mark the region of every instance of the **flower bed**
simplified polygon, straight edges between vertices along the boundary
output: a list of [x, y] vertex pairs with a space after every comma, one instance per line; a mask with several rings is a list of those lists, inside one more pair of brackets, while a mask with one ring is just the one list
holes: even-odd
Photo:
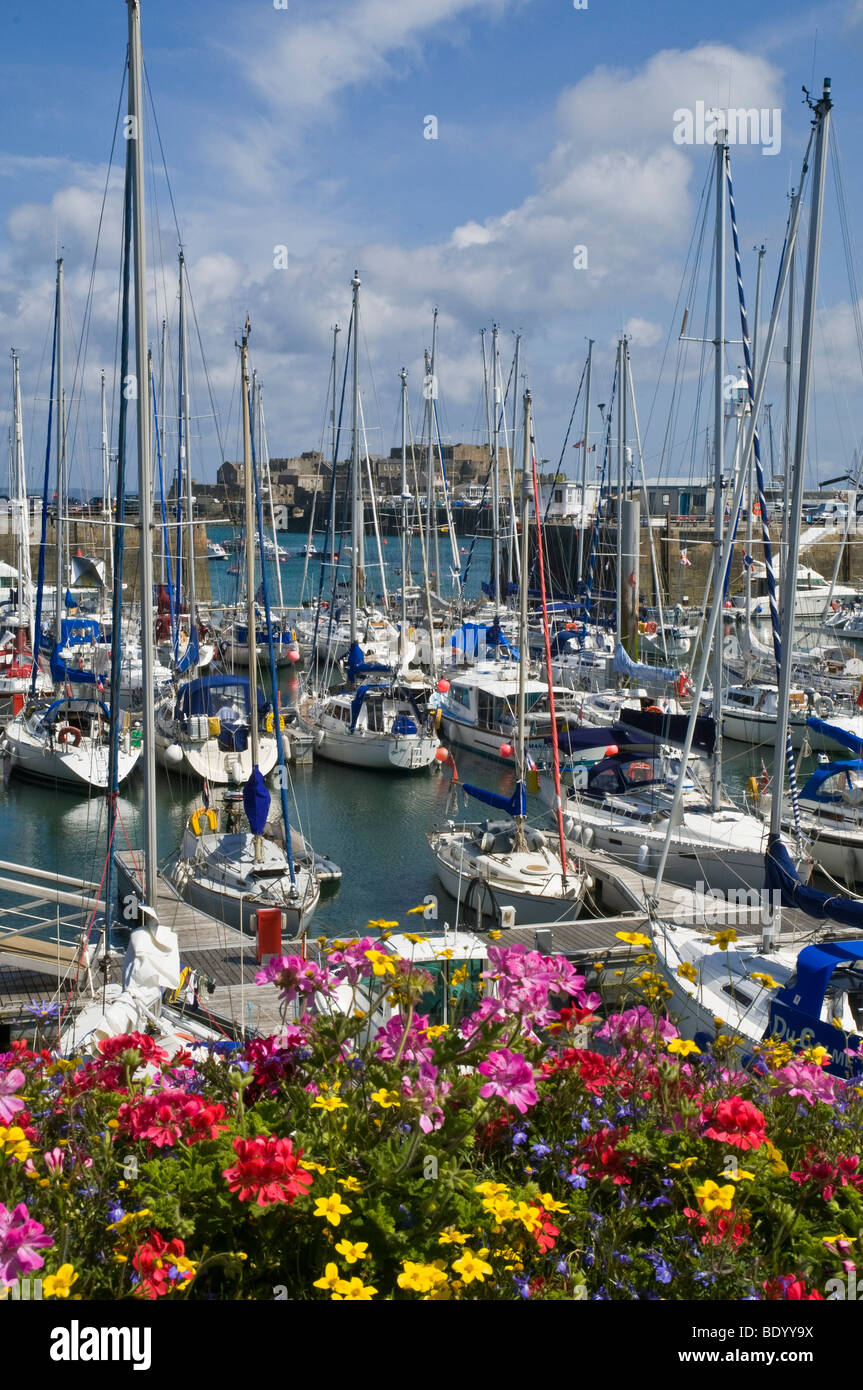
[[[633, 1005], [602, 1020], [600, 1001], [566, 960], [490, 945], [486, 997], [464, 1017], [458, 1013], [460, 971], [450, 972], [452, 1022], [435, 1026], [421, 1010], [431, 977], [369, 938], [331, 945], [326, 969], [292, 956], [270, 963], [258, 979], [301, 1013], [279, 1036], [168, 1057], [150, 1036], [135, 1034], [106, 1041], [96, 1057], [67, 1059], [20, 1043], [0, 1058], [0, 1295], [21, 1296], [21, 1281], [40, 1280], [43, 1299], [319, 1299], [336, 1301], [490, 1299], [816, 1299], [853, 1269], [863, 1210], [863, 1170], [855, 1145], [863, 1112], [863, 1088], [825, 1074], [820, 1049], [792, 1056], [788, 1046], [767, 1044], [745, 1072], [734, 1062], [740, 1040], [719, 1036], [709, 1056], [682, 1039], [662, 1010], [658, 977], [645, 972]], [[334, 989], [345, 984], [389, 999], [396, 1012], [384, 1027], [372, 1027], [365, 1015], [330, 1010]]]

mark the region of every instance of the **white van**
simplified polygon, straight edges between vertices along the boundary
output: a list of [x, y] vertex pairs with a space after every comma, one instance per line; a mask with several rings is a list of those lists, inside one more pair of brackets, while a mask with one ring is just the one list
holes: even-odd
[[822, 502], [810, 512], [808, 519], [811, 524], [834, 524], [847, 519], [849, 511], [848, 503], [834, 500]]

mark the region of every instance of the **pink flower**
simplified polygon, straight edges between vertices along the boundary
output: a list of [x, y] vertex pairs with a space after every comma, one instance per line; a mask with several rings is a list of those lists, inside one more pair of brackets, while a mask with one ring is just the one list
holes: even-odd
[[596, 1037], [610, 1040], [629, 1045], [651, 1042], [655, 1044], [659, 1040], [667, 1042], [679, 1036], [678, 1029], [665, 1018], [656, 1018], [648, 1007], [639, 1005], [621, 1013], [611, 1014], [601, 1028], [597, 1030]]
[[528, 1108], [537, 1103], [538, 1098], [532, 1068], [523, 1055], [506, 1048], [496, 1051], [490, 1051], [487, 1060], [479, 1064], [477, 1070], [482, 1074], [491, 1078], [480, 1090], [480, 1097], [485, 1098], [496, 1096], [518, 1109], [521, 1114], [525, 1114]]
[[26, 1205], [20, 1202], [11, 1212], [0, 1202], [0, 1285], [10, 1285], [16, 1282], [19, 1274], [31, 1272], [44, 1265], [44, 1260], [36, 1251], [55, 1245], [53, 1237], [47, 1234], [40, 1223], [30, 1218]]
[[327, 970], [322, 970], [315, 964], [298, 956], [281, 956], [256, 973], [256, 982], [260, 985], [275, 983], [281, 987], [281, 1001], [286, 1004], [292, 1002], [299, 994], [308, 999], [318, 993], [330, 997], [334, 992], [334, 981]]
[[418, 1081], [412, 1081], [408, 1075], [402, 1077], [402, 1094], [408, 1098], [419, 1101], [422, 1109], [418, 1122], [420, 1129], [427, 1134], [442, 1127], [444, 1119], [444, 1113], [440, 1103], [452, 1087], [452, 1083], [447, 1081], [437, 1083], [438, 1068], [427, 1062], [421, 1062], [419, 1069]]
[[372, 973], [373, 968], [365, 953], [380, 944], [375, 938], [365, 937], [360, 940], [328, 953], [328, 961], [331, 966], [342, 967], [336, 973], [339, 978], [344, 980], [352, 987], [362, 978], [368, 978]]
[[25, 1101], [13, 1094], [25, 1084], [25, 1077], [23, 1072], [17, 1067], [6, 1073], [0, 1075], [0, 1121], [4, 1126], [10, 1124], [14, 1115], [24, 1109]]
[[401, 1060], [411, 1062], [431, 1062], [433, 1058], [433, 1048], [422, 1035], [428, 1024], [428, 1015], [415, 1015], [402, 1048], [401, 1044], [405, 1034], [406, 1024], [401, 1015], [393, 1015], [384, 1026], [378, 1029], [375, 1039], [377, 1055], [383, 1060], [395, 1060], [401, 1046]]
[[829, 1105], [833, 1104], [842, 1090], [843, 1084], [839, 1078], [828, 1074], [817, 1064], [797, 1060], [793, 1060], [774, 1074], [779, 1084], [773, 1088], [773, 1094], [786, 1094], [791, 1097], [797, 1096], [803, 1098], [812, 1106], [816, 1100]]
[[46, 1167], [52, 1176], [63, 1170], [63, 1150], [58, 1146], [49, 1151], [46, 1151], [43, 1155]]

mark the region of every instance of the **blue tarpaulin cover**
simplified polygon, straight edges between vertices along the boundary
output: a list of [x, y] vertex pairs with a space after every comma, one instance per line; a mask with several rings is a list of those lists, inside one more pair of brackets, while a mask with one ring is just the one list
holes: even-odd
[[243, 792], [243, 802], [247, 818], [253, 834], [262, 834], [266, 824], [271, 802], [271, 798], [263, 777], [257, 765], [253, 769], [248, 781], [245, 785]]

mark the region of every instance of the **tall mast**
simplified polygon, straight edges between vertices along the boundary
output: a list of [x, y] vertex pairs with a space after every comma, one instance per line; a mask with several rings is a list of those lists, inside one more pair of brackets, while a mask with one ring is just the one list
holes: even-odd
[[359, 396], [358, 358], [359, 331], [359, 291], [361, 283], [356, 269], [352, 280], [353, 300], [353, 365], [352, 400], [352, 450], [351, 473], [351, 547], [350, 618], [350, 639], [352, 648], [357, 641], [358, 629], [357, 609], [358, 597], [358, 571], [360, 524], [359, 518], [360, 490]]
[[[160, 388], [159, 453], [162, 469], [164, 469], [165, 451], [166, 378], [167, 374], [167, 319], [163, 317], [161, 329], [160, 368]], [[162, 543], [160, 547], [160, 581], [164, 585], [166, 576], [166, 559], [163, 529], [162, 533]], [[154, 477], [154, 490], [156, 485]]]
[[[399, 648], [400, 662], [404, 664], [407, 654], [407, 587], [408, 577], [407, 542], [408, 504], [410, 500], [407, 483], [407, 371], [403, 367], [400, 372], [401, 386], [401, 581], [401, 621], [399, 637]], [[434, 636], [432, 628], [430, 639], [433, 644]]]
[[[762, 244], [757, 250], [757, 261], [756, 285], [752, 343], [751, 348], [751, 368], [753, 381], [757, 370], [763, 263], [766, 247]], [[750, 560], [752, 556], [754, 479], [754, 448], [747, 459], [747, 502], [746, 553]], [[751, 623], [751, 563], [746, 568], [745, 596], [746, 600], [746, 618], [747, 628]], [[738, 417], [738, 438], [743, 430], [742, 420]]]
[[155, 908], [157, 897], [156, 765], [153, 732], [155, 723], [154, 672], [154, 628], [152, 618], [153, 574], [152, 533], [152, 493], [150, 473], [150, 404], [143, 394], [142, 386], [147, 380], [145, 196], [143, 141], [142, 67], [139, 0], [127, 0], [129, 16], [129, 75], [128, 138], [133, 140], [132, 181], [134, 200], [134, 281], [137, 399], [137, 440], [139, 495], [139, 566], [141, 611], [143, 752], [145, 856], [144, 885], [145, 903]]
[[31, 586], [30, 545], [30, 522], [23, 443], [19, 358], [13, 349], [13, 429], [15, 500], [18, 507], [17, 541], [18, 595], [18, 637], [15, 647], [20, 649], [26, 636], [29, 640], [29, 649], [37, 662], [38, 654], [34, 645], [34, 631]]
[[[526, 581], [519, 585], [519, 671], [517, 712], [516, 779], [516, 795], [523, 797], [525, 773], [526, 680], [528, 656], [528, 586]], [[531, 394], [527, 390], [524, 395], [524, 420], [521, 480], [521, 552], [522, 574], [527, 576], [529, 561], [529, 499], [530, 491], [528, 475], [531, 440]], [[517, 852], [524, 849], [523, 832], [524, 816], [520, 814], [516, 817], [518, 828], [514, 848]]]
[[64, 291], [63, 258], [57, 260], [57, 297], [58, 301], [57, 332], [57, 499], [55, 527], [56, 555], [55, 641], [60, 644], [62, 632], [63, 597], [65, 592], [64, 557], [65, 528], [64, 524], [65, 510], [66, 432], [65, 401], [63, 387], [63, 325]]
[[[510, 584], [520, 571], [520, 557], [518, 549], [518, 533], [514, 489], [514, 459], [515, 445], [514, 441], [519, 362], [520, 352], [520, 335], [517, 334], [513, 365], [513, 395], [514, 399], [513, 412], [514, 427], [512, 432], [508, 437], [507, 484], [509, 500], [509, 519], [507, 554], [507, 579]], [[501, 402], [501, 416], [506, 434], [506, 421], [505, 400], [500, 360], [498, 360], [499, 386]]]
[[[796, 267], [796, 244], [791, 253], [788, 292], [787, 330], [785, 352], [785, 385], [783, 451], [784, 493], [786, 505], [783, 509], [780, 550], [780, 574], [784, 573], [785, 555], [787, 540], [789, 512], [788, 501], [790, 495], [793, 448], [791, 430], [791, 419], [793, 403], [793, 377]], [[780, 617], [782, 614], [782, 595], [780, 595]]]
[[787, 553], [783, 573], [782, 663], [780, 672], [775, 749], [775, 787], [771, 807], [770, 833], [772, 838], [780, 835], [782, 818], [784, 759], [788, 736], [789, 703], [794, 642], [796, 580], [798, 563], [806, 457], [810, 386], [822, 225], [827, 146], [832, 103], [830, 78], [824, 78], [822, 98], [815, 104], [816, 134], [806, 271], [801, 329], [800, 367], [794, 452], [794, 477], [788, 531]]
[[499, 490], [499, 391], [497, 370], [498, 352], [498, 326], [494, 323], [492, 331], [492, 373], [493, 385], [492, 398], [494, 413], [493, 424], [492, 473], [492, 513], [493, 577], [493, 597], [496, 614], [500, 605], [500, 513]]
[[432, 341], [427, 370], [427, 378], [430, 382], [430, 389], [427, 403], [429, 432], [427, 462], [427, 504], [428, 532], [434, 539], [435, 574], [437, 591], [441, 592], [439, 549], [438, 519], [435, 488], [434, 451], [434, 393], [437, 387], [435, 374], [436, 358], [436, 341], [438, 310], [435, 306], [433, 313], [433, 326]]
[[[723, 540], [724, 406], [723, 398], [725, 275], [725, 210], [727, 145], [723, 128], [716, 132], [715, 209], [715, 328], [714, 415], [714, 597], [719, 603], [724, 581], [722, 561]], [[722, 756], [722, 687], [723, 663], [723, 624], [721, 614], [714, 640], [712, 674], [715, 738], [712, 765], [711, 801], [714, 812], [719, 809], [721, 796]]]
[[[193, 500], [190, 443], [190, 413], [188, 379], [188, 360], [187, 329], [185, 307], [185, 265], [182, 249], [179, 253], [179, 330], [182, 365], [181, 380], [182, 445], [181, 454], [185, 477], [185, 511], [188, 524], [186, 545], [188, 574], [187, 581], [190, 641], [192, 628], [196, 621], [196, 590]], [[178, 508], [182, 508], [182, 501], [178, 495]]]
[[[332, 432], [332, 460], [333, 496], [335, 499], [335, 474], [336, 468], [337, 434], [337, 341], [340, 328], [337, 322], [333, 328], [333, 365]], [[336, 538], [335, 515], [333, 515], [331, 522], [331, 561], [333, 568], [333, 575], [335, 575], [336, 555]], [[310, 534], [308, 543], [312, 543], [312, 535]]]
[[623, 445], [624, 417], [623, 415], [624, 374], [623, 338], [618, 341], [617, 357], [618, 407], [617, 476], [616, 543], [616, 643], [621, 645], [623, 634], [623, 601], [622, 548], [623, 527], [622, 522], [625, 474]]
[[591, 396], [592, 352], [593, 340], [589, 340], [586, 370], [586, 385], [581, 483], [581, 519], [578, 538], [578, 566], [577, 571], [579, 585], [583, 578], [583, 565], [586, 516], [586, 492], [589, 457], [589, 431]]
[[110, 471], [110, 455], [107, 422], [106, 393], [106, 376], [103, 369], [100, 374], [101, 440], [102, 484], [102, 515], [105, 534], [105, 543], [107, 566], [109, 577], [109, 587], [113, 587], [113, 548], [111, 544], [111, 494]]
[[[246, 533], [246, 586], [248, 637], [249, 686], [251, 707], [250, 724], [250, 742], [252, 767], [257, 768], [259, 761], [259, 734], [257, 716], [257, 648], [255, 616], [255, 508], [251, 445], [250, 386], [248, 363], [248, 340], [251, 326], [247, 317], [241, 347], [241, 373]], [[256, 863], [262, 859], [261, 835], [254, 834], [254, 856]], [[274, 690], [273, 697], [276, 708], [276, 738], [280, 737], [278, 706], [278, 692]], [[291, 832], [286, 824], [286, 836]], [[262, 550], [262, 569], [264, 561]]]

